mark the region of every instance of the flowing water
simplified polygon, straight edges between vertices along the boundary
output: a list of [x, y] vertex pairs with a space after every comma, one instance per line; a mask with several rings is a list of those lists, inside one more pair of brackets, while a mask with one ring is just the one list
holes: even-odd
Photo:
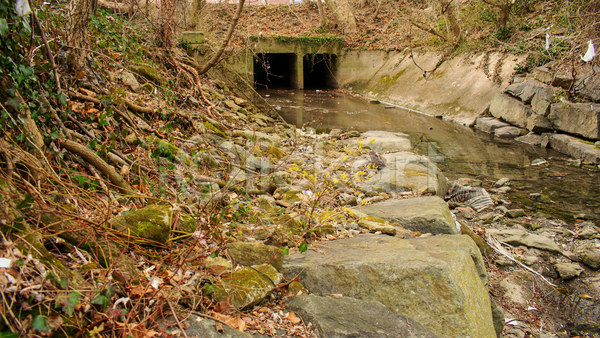
[[[550, 216], [563, 218], [570, 223], [575, 215], [586, 214], [588, 219], [600, 225], [600, 173], [597, 167], [581, 168], [570, 166], [566, 160], [567, 156], [551, 150], [529, 145], [512, 140], [500, 139], [489, 134], [419, 113], [381, 103], [372, 103], [365, 99], [336, 91], [294, 90], [273, 90], [259, 91], [279, 112], [286, 121], [299, 127], [306, 126], [322, 131], [338, 128], [345, 130], [381, 130], [405, 133], [411, 135], [415, 152], [425, 155], [435, 162], [450, 181], [463, 177], [468, 177], [491, 181], [507, 176], [511, 181], [510, 200], [524, 208]], [[540, 194], [538, 198], [530, 198], [531, 193]]]

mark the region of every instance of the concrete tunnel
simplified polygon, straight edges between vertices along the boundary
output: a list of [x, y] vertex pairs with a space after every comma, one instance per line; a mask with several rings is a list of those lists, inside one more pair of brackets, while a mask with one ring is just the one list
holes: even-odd
[[336, 88], [335, 72], [337, 57], [335, 54], [305, 54], [301, 57], [295, 53], [259, 53], [254, 58], [254, 85], [256, 89], [321, 89]]

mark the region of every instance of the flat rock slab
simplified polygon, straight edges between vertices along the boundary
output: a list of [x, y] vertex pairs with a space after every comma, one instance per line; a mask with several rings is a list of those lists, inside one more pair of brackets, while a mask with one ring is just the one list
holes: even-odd
[[505, 127], [499, 128], [494, 131], [494, 135], [497, 137], [502, 138], [506, 138], [513, 139], [519, 136], [520, 130], [519, 128], [511, 126], [507, 126]]
[[551, 148], [579, 160], [596, 164], [600, 164], [600, 149], [597, 149], [594, 144], [585, 143], [585, 141], [569, 135], [544, 133], [541, 137], [547, 138]]
[[391, 200], [357, 208], [362, 213], [384, 219], [391, 223], [397, 223], [407, 229], [423, 233], [442, 234], [458, 234], [460, 233], [445, 201], [439, 197], [435, 196], [429, 196], [398, 200]]
[[303, 253], [293, 253], [285, 258], [283, 272], [287, 279], [298, 277], [308, 290], [319, 295], [341, 294], [346, 297], [378, 301], [384, 304], [393, 313], [413, 318], [440, 337], [496, 337], [492, 317], [490, 298], [486, 287], [487, 277], [479, 250], [471, 238], [465, 235], [445, 235], [405, 240], [390, 236], [364, 234], [356, 237], [323, 243], [317, 251], [309, 250]]
[[286, 309], [294, 311], [307, 323], [312, 323], [318, 336], [324, 338], [361, 337], [368, 338], [372, 337], [425, 338], [434, 338], [438, 337], [418, 322], [411, 318], [390, 312], [388, 308], [380, 302], [372, 300], [363, 300], [347, 297], [322, 297], [314, 295], [302, 295], [288, 299], [285, 303]]
[[497, 129], [505, 127], [511, 126], [510, 124], [494, 118], [486, 117], [479, 117], [476, 121], [475, 128], [488, 133], [492, 133]]
[[490, 229], [486, 231], [492, 235], [500, 238], [504, 242], [511, 245], [523, 245], [529, 247], [537, 248], [543, 250], [554, 252], [561, 252], [559, 246], [551, 239], [544, 236], [539, 235], [531, 234], [524, 230], [514, 229], [498, 230], [494, 229]]
[[[410, 151], [412, 148], [412, 144], [409, 135], [401, 133], [396, 133], [384, 131], [368, 131], [360, 135], [359, 142], [362, 142], [362, 147], [382, 153], [388, 151], [398, 152], [399, 151]], [[351, 141], [354, 146], [356, 141]]]

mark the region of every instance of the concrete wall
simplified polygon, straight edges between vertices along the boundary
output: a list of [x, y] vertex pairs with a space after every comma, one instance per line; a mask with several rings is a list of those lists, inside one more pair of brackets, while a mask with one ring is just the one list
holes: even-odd
[[433, 70], [440, 59], [440, 55], [432, 53], [414, 53], [414, 63], [409, 53], [377, 51], [349, 51], [338, 56], [337, 69], [337, 77], [338, 87], [362, 94], [370, 98], [416, 110], [430, 115], [441, 116], [446, 120], [470, 126], [474, 124], [476, 117], [486, 109], [494, 96], [502, 91], [508, 84], [515, 65], [520, 59], [514, 56], [504, 57], [498, 68], [502, 82], [499, 86], [487, 77], [485, 70], [492, 78], [501, 56], [493, 53], [487, 58], [483, 55], [451, 59], [442, 63], [439, 68], [425, 78], [421, 69], [416, 64], [425, 70]]

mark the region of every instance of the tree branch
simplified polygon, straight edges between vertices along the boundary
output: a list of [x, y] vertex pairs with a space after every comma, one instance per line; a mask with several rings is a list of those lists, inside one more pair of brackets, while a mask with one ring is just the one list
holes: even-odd
[[411, 20], [410, 23], [420, 29], [434, 35], [438, 37], [444, 41], [447, 41], [447, 38], [442, 35], [434, 30], [430, 28], [425, 27]]

